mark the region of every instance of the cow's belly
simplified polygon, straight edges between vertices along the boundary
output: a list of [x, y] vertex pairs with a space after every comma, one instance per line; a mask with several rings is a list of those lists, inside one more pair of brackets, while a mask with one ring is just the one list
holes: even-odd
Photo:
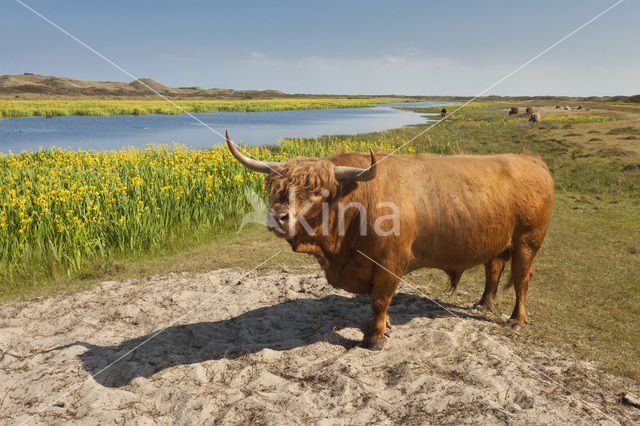
[[410, 269], [424, 267], [437, 268], [447, 270], [465, 270], [488, 261], [500, 255], [510, 245], [513, 229], [508, 226], [501, 229], [496, 229], [489, 232], [475, 233], [463, 230], [451, 230], [434, 238], [434, 234], [428, 235], [420, 235], [416, 240], [413, 246], [413, 261]]

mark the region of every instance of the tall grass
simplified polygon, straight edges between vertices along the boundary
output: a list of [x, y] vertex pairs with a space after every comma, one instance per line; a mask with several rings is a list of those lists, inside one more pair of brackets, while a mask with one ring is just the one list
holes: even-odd
[[[237, 164], [226, 151], [219, 149], [205, 151], [176, 146], [103, 152], [52, 150], [6, 156], [0, 155], [0, 279], [9, 280], [20, 277], [44, 278], [59, 270], [70, 272], [82, 269], [86, 260], [96, 256], [108, 256], [114, 252], [139, 253], [161, 245], [179, 230], [213, 229], [246, 208], [241, 188], [249, 186], [262, 191], [262, 176]], [[266, 149], [250, 148], [251, 155], [266, 159], [279, 160]]]
[[591, 115], [559, 115], [555, 116], [546, 116], [542, 118], [542, 121], [556, 122], [579, 123], [588, 123], [599, 122], [612, 121], [616, 119], [612, 117]]
[[636, 105], [620, 104], [610, 104], [609, 107], [614, 107], [627, 108], [636, 109], [640, 109], [640, 105]]
[[[45, 279], [56, 273], [68, 273], [83, 270], [93, 258], [124, 254], [142, 253], [162, 247], [171, 239], [183, 233], [213, 232], [231, 223], [250, 208], [243, 192], [248, 188], [264, 196], [263, 175], [243, 168], [225, 148], [219, 147], [209, 150], [195, 150], [178, 144], [171, 147], [150, 145], [144, 149], [131, 148], [104, 152], [54, 149], [16, 155], [0, 153], [0, 278], [3, 282]], [[328, 156], [342, 149], [349, 151], [364, 151], [370, 146], [377, 150], [391, 151], [404, 142], [400, 137], [375, 142], [327, 137], [322, 144], [315, 140], [292, 139], [283, 141], [278, 149], [252, 147], [244, 149], [252, 156], [267, 161], [283, 161], [296, 156]], [[410, 146], [403, 152], [414, 152]]]
[[93, 116], [162, 114], [173, 115], [181, 114], [185, 112], [194, 113], [211, 113], [227, 111], [250, 112], [312, 109], [372, 107], [378, 103], [401, 102], [406, 100], [388, 99], [288, 99], [247, 100], [205, 100], [175, 101], [179, 108], [165, 101], [159, 100], [111, 100], [97, 101], [59, 100], [0, 100], [0, 118], [10, 118], [32, 116], [46, 117], [76, 115]]

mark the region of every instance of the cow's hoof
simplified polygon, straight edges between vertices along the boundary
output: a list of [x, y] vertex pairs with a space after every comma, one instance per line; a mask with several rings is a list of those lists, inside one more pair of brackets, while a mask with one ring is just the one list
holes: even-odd
[[493, 312], [492, 308], [485, 305], [483, 304], [477, 303], [473, 305], [473, 309], [478, 311], [482, 313], [493, 313]]
[[386, 338], [390, 337], [391, 332], [392, 330], [392, 326], [388, 323], [385, 330], [384, 334]]
[[370, 339], [365, 339], [363, 342], [363, 347], [370, 350], [375, 351], [379, 351], [383, 349], [384, 345], [385, 339], [372, 340]]
[[523, 327], [524, 323], [523, 325], [519, 320], [511, 318], [512, 319], [509, 319], [508, 323], [515, 331], [519, 331]]

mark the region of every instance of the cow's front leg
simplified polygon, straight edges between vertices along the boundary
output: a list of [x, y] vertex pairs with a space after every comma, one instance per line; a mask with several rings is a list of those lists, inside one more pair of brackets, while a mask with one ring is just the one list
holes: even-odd
[[384, 270], [378, 270], [374, 275], [372, 288], [369, 295], [373, 313], [373, 317], [369, 326], [368, 332], [363, 342], [365, 347], [374, 350], [381, 350], [386, 339], [385, 333], [390, 324], [390, 319], [387, 311], [393, 296], [399, 283], [398, 277]]

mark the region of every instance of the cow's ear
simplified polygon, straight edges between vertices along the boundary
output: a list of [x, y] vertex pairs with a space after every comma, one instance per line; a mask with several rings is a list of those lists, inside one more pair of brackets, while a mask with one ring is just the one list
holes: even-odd
[[372, 149], [369, 149], [370, 157], [370, 166], [367, 168], [361, 168], [346, 166], [335, 166], [334, 170], [335, 178], [339, 181], [360, 181], [364, 182], [369, 181], [375, 178], [377, 174], [377, 162], [376, 157]]

